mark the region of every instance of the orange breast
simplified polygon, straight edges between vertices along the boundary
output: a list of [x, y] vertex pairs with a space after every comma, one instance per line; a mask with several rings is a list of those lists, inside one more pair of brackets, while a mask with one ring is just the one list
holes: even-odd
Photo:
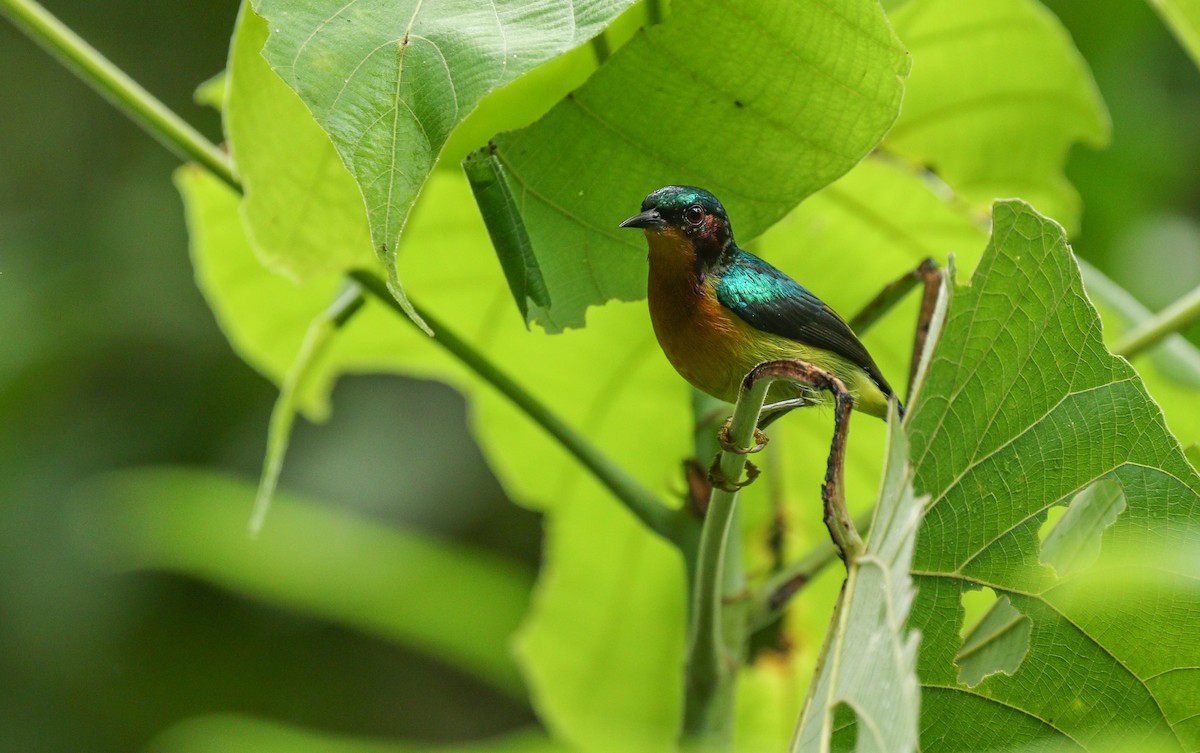
[[757, 363], [744, 327], [734, 322], [730, 314], [717, 300], [712, 288], [713, 280], [699, 281], [694, 252], [685, 236], [677, 230], [671, 229], [660, 233], [648, 232], [650, 255], [648, 293], [650, 315], [656, 336], [669, 361], [684, 378], [701, 391], [730, 402], [736, 399], [742, 376]]
[[[781, 359], [797, 359], [813, 364], [838, 376], [853, 396], [857, 410], [881, 417], [886, 415], [888, 399], [877, 385], [860, 366], [837, 354], [784, 337], [757, 330], [721, 305], [715, 295], [715, 278], [700, 280], [692, 247], [682, 232], [671, 229], [660, 233], [648, 232], [650, 268], [648, 290], [649, 308], [654, 329], [661, 347], [674, 368], [691, 384], [705, 393], [729, 402], [736, 401], [743, 377], [760, 362]], [[798, 396], [800, 390], [778, 383], [771, 390], [768, 401]], [[805, 392], [805, 398], [813, 402], [824, 401], [823, 394]]]

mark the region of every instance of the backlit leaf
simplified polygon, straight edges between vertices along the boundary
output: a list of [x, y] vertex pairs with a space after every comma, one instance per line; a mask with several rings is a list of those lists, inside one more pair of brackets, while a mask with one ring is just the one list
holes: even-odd
[[1068, 228], [1077, 226], [1079, 214], [1079, 198], [1061, 172], [1072, 143], [1081, 142], [1097, 147], [1107, 144], [1110, 127], [1107, 114], [1091, 74], [1061, 23], [1036, 0], [994, 0], [962, 3], [957, 0], [912, 0], [890, 15], [897, 33], [916, 61], [905, 94], [903, 112], [885, 141], [885, 149], [932, 168], [960, 194], [982, 208], [996, 198], [1022, 197], [1047, 214], [1064, 219]]
[[329, 137], [363, 194], [373, 247], [385, 262], [397, 291], [399, 282], [394, 269], [398, 242], [412, 206], [454, 128], [466, 118], [485, 95], [598, 34], [632, 0], [579, 0], [575, 2], [531, 4], [514, 0], [479, 3], [472, 0], [426, 3], [422, 0], [320, 0], [303, 4], [282, 0], [256, 0], [253, 8], [268, 21], [270, 36], [262, 54], [282, 79], [296, 92]]
[[613, 56], [588, 82], [530, 127], [497, 137], [494, 141], [545, 276], [553, 305], [532, 310], [533, 318], [551, 331], [584, 325], [584, 310], [612, 298], [631, 300], [645, 295], [644, 241], [640, 234], [615, 227], [623, 219], [637, 212], [642, 196], [669, 183], [697, 184], [714, 192], [727, 206], [741, 240], [753, 238], [811, 194], [849, 170], [877, 144], [896, 117], [909, 61], [874, 0], [803, 3], [756, 0], [739, 3], [676, 2], [664, 24], [647, 28]]

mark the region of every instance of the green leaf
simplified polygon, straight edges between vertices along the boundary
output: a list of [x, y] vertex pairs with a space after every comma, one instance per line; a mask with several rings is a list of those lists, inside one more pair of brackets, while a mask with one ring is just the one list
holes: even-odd
[[727, 206], [740, 239], [753, 238], [792, 209], [798, 202], [845, 173], [875, 147], [896, 117], [909, 62], [874, 0], [838, 0], [826, 3], [795, 3], [779, 0], [733, 4], [676, 3], [665, 23], [647, 29], [621, 49], [580, 88], [531, 127], [499, 136], [493, 141], [522, 213], [554, 305], [532, 309], [532, 318], [551, 331], [583, 326], [586, 308], [613, 298], [631, 300], [645, 296], [644, 241], [640, 234], [616, 229], [649, 191], [669, 183], [692, 183], [713, 190]]
[[[304, 386], [306, 405], [323, 405], [330, 384], [339, 373], [369, 368], [435, 377], [459, 386], [472, 404], [472, 427], [490, 463], [513, 500], [547, 512], [544, 562], [534, 604], [517, 638], [518, 658], [539, 713], [556, 736], [589, 750], [656, 748], [674, 741], [681, 707], [680, 671], [684, 639], [686, 584], [679, 554], [640, 525], [552, 439], [494, 391], [447, 358], [438, 345], [371, 300], [342, 330]], [[690, 391], [657, 350], [643, 306], [610, 306], [593, 313], [593, 327], [554, 337], [527, 331], [516, 309], [463, 175], [436, 171], [406, 231], [405, 244], [437, 259], [456, 255], [461, 264], [429, 264], [414, 254], [405, 255], [405, 277], [435, 293], [433, 312], [587, 435], [642, 483], [667, 497], [690, 444]], [[198, 280], [228, 336], [243, 355], [278, 381], [294, 358], [309, 322], [329, 304], [341, 279], [319, 277], [299, 287], [271, 273], [255, 260], [237, 217], [237, 196], [201, 171], [184, 167], [176, 177], [187, 204]], [[629, 431], [628, 420], [653, 426], [655, 431]]]
[[[1162, 343], [1135, 357], [1133, 361], [1151, 394], [1163, 409], [1172, 432], [1185, 444], [1200, 441], [1200, 411], [1195, 411], [1195, 402], [1200, 394], [1200, 350], [1176, 333], [1167, 337]], [[1086, 262], [1081, 261], [1080, 266], [1085, 284], [1105, 323], [1104, 335], [1106, 344], [1114, 344], [1129, 331], [1154, 315], [1130, 294]]]
[[281, 493], [270, 525], [253, 541], [246, 535], [246, 521], [254, 495], [253, 485], [207, 472], [165, 468], [133, 470], [97, 478], [79, 490], [74, 511], [78, 530], [88, 532], [84, 542], [107, 568], [119, 570], [160, 570], [187, 574], [241, 594], [327, 619], [427, 652], [513, 695], [521, 695], [523, 687], [506, 645], [528, 602], [532, 578], [521, 567], [496, 556], [410, 532], [388, 528]]
[[226, 71], [221, 71], [197, 86], [193, 94], [193, 100], [197, 103], [221, 111], [223, 107], [227, 91], [228, 77]]
[[[993, 239], [969, 286], [957, 290], [922, 393], [908, 416], [917, 491], [932, 495], [913, 556], [918, 595], [911, 622], [924, 634], [917, 671], [925, 688], [922, 700], [923, 750], [940, 751], [1012, 748], [1038, 739], [1069, 741], [1084, 747], [1118, 727], [1173, 737], [1182, 751], [1200, 745], [1193, 705], [1200, 688], [1200, 647], [1192, 637], [1200, 596], [1154, 556], [1165, 547], [1200, 545], [1200, 482], [1132, 367], [1104, 350], [1099, 319], [1087, 299], [1062, 228], [1017, 200], [995, 204]], [[1100, 560], [1081, 577], [1061, 580], [1038, 561], [1038, 529], [1048, 510], [1104, 476], [1118, 480], [1125, 490], [1126, 508], [1104, 534]], [[958, 683], [954, 658], [960, 649], [961, 593], [983, 585], [992, 588], [1032, 621], [1028, 656], [1013, 675], [994, 674], [974, 688]], [[1157, 586], [1131, 600], [1080, 599], [1081, 588], [1109, 575], [1107, 552], [1137, 552]]]
[[411, 209], [452, 130], [465, 119], [486, 94], [598, 34], [632, 0], [584, 0], [546, 5], [507, 0], [484, 4], [469, 1], [426, 3], [421, 0], [362, 0], [348, 4], [338, 0], [298, 4], [284, 0], [256, 0], [254, 10], [267, 19], [271, 33], [263, 55], [277, 73], [295, 91], [330, 138], [365, 199], [373, 245], [388, 268], [394, 290], [404, 303], [395, 269], [397, 245]]
[[523, 317], [527, 319], [530, 304], [545, 307], [550, 307], [549, 294], [540, 268], [508, 184], [504, 177], [502, 165], [490, 149], [486, 147], [464, 158], [463, 167], [514, 298]]
[[866, 551], [852, 561], [823, 653], [821, 669], [800, 720], [791, 750], [800, 753], [830, 751], [836, 708], [844, 703], [856, 713], [858, 753], [906, 753], [918, 750], [919, 690], [915, 668], [920, 635], [904, 628], [915, 595], [909, 570], [925, 499], [914, 496], [908, 443], [895, 412], [889, 417], [890, 437], [885, 473]]
[[225, 130], [244, 191], [242, 213], [254, 249], [264, 264], [294, 280], [301, 281], [375, 263], [365, 209], [352, 176], [341, 162], [328, 136], [321, 130], [302, 101], [267, 64], [261, 53], [267, 38], [267, 24], [243, 2], [232, 39], [228, 71], [228, 99], [224, 117]]
[[1111, 125], [1091, 73], [1060, 22], [1036, 0], [998, 0], [965, 4], [954, 0], [912, 0], [890, 15], [897, 33], [908, 47], [915, 62], [905, 94], [903, 112], [884, 142], [887, 150], [931, 168], [965, 198], [984, 208], [995, 198], [1020, 196], [1050, 215], [1064, 218], [1069, 229], [1078, 225], [1079, 198], [1061, 172], [1072, 142], [1081, 141], [1097, 148], [1107, 143]]
[[1060, 578], [1076, 573], [1092, 565], [1100, 555], [1102, 534], [1116, 519], [1126, 506], [1124, 490], [1119, 481], [1111, 478], [1102, 478], [1083, 489], [1070, 501], [1067, 511], [1056, 523], [1042, 543], [1039, 561], [1053, 567]]
[[1151, 6], [1155, 8], [1173, 33], [1198, 66], [1200, 66], [1200, 3], [1196, 0], [1148, 0]]
[[986, 677], [999, 672], [1012, 675], [1027, 656], [1032, 625], [1026, 616], [1012, 606], [1008, 596], [996, 598], [991, 607], [965, 637], [955, 659], [960, 668], [958, 682], [974, 687]]
[[[239, 198], [233, 191], [197, 166], [187, 165], [176, 171], [174, 180], [184, 199], [192, 261], [198, 284], [224, 333], [241, 358], [280, 385], [302, 347], [310, 323], [329, 307], [344, 282], [340, 274], [319, 276], [297, 285], [264, 267], [251, 248], [239, 215]], [[330, 345], [311, 375], [300, 384], [295, 400], [311, 418], [322, 418], [328, 413], [328, 395], [334, 380], [342, 372], [407, 370], [428, 374], [433, 363], [445, 363], [427, 350], [418, 350], [425, 358], [406, 357], [418, 336], [407, 327], [397, 326], [394, 313], [371, 300]], [[453, 372], [434, 369], [445, 379]]]

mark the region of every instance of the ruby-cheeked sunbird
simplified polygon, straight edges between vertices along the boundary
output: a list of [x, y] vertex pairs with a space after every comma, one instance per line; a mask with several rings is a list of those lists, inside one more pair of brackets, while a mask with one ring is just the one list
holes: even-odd
[[[894, 392], [863, 345], [846, 322], [811, 292], [770, 264], [736, 245], [726, 210], [713, 194], [697, 187], [671, 185], [650, 193], [641, 204], [642, 212], [622, 222], [619, 227], [644, 229], [649, 245], [648, 303], [653, 327], [659, 343], [674, 368], [696, 388], [719, 399], [734, 403], [745, 375], [761, 362], [796, 358], [838, 376], [854, 398], [853, 408], [883, 418]], [[772, 388], [770, 400], [803, 397], [812, 402], [822, 402], [822, 396], [778, 383]]]

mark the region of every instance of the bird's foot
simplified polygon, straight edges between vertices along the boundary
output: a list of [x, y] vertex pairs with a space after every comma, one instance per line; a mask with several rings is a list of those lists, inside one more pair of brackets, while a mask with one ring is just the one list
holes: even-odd
[[748, 460], [745, 465], [746, 477], [744, 481], [731, 481], [724, 476], [720, 469], [720, 455], [718, 455], [709, 469], [707, 476], [709, 483], [715, 488], [731, 493], [735, 493], [754, 482], [760, 474], [758, 467]]
[[732, 415], [717, 433], [717, 442], [721, 449], [732, 453], [745, 455], [761, 452], [766, 446], [769, 439], [759, 428], [755, 427], [754, 434], [755, 447], [747, 448], [741, 447], [732, 440], [731, 434], [732, 420]]

